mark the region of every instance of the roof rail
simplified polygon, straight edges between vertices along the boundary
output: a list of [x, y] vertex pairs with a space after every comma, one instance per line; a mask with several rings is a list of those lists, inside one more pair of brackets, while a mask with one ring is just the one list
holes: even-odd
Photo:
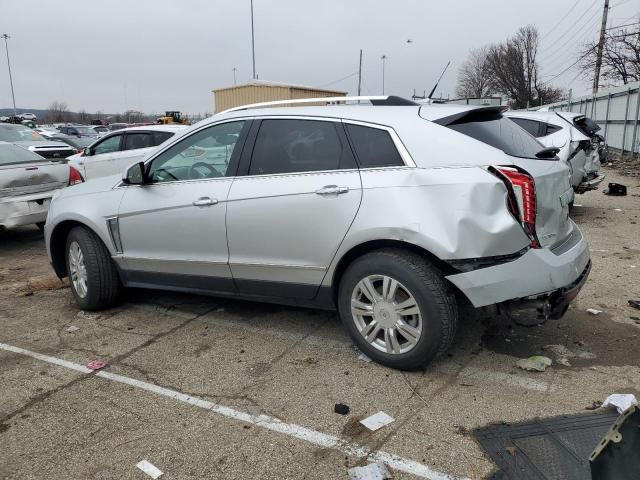
[[231, 108], [220, 112], [218, 114], [228, 113], [237, 111], [265, 107], [294, 104], [325, 103], [345, 103], [351, 101], [368, 101], [377, 106], [393, 106], [416, 105], [419, 104], [403, 98], [395, 96], [341, 96], [339, 97], [324, 97], [284, 100], [255, 103]]

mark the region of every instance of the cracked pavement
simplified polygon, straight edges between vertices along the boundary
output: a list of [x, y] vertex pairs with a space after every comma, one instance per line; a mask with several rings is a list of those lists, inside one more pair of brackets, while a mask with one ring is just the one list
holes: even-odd
[[[377, 450], [381, 449], [421, 463], [437, 471], [476, 479], [488, 476], [494, 468], [468, 432], [491, 422], [512, 422], [542, 416], [577, 413], [611, 393], [640, 393], [640, 319], [640, 311], [628, 307], [627, 299], [640, 297], [640, 181], [607, 170], [608, 180], [628, 185], [628, 197], [605, 197], [600, 190], [577, 197], [573, 216], [590, 242], [594, 267], [586, 286], [564, 319], [533, 328], [515, 327], [490, 312], [462, 309], [460, 329], [452, 350], [424, 372], [404, 373], [361, 361], [334, 313], [147, 290], [131, 290], [123, 304], [105, 312], [79, 312], [66, 285], [56, 280], [48, 264], [40, 231], [31, 227], [0, 233], [0, 342], [83, 365], [98, 358], [108, 361], [106, 371], [137, 379], [256, 415], [263, 414]], [[146, 478], [134, 465], [145, 458], [165, 472], [163, 478], [347, 478], [347, 469], [367, 461], [242, 422], [125, 385], [0, 349], [0, 478]], [[515, 361], [539, 352], [552, 358], [555, 364], [544, 373], [531, 373], [516, 369]], [[382, 409], [396, 421], [376, 432], [366, 431], [357, 421]], [[332, 413], [335, 402], [348, 404], [352, 410], [346, 417]], [[555, 351], [562, 351], [570, 367], [556, 363]], [[406, 473], [393, 471], [393, 478], [415, 478]], [[597, 316], [586, 313], [588, 307], [604, 311]]]

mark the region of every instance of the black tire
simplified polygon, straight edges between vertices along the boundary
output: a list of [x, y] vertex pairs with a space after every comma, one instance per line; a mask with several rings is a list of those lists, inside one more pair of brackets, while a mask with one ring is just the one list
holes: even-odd
[[[457, 327], [458, 316], [455, 295], [440, 272], [423, 257], [412, 252], [400, 249], [381, 249], [369, 253], [355, 260], [347, 269], [341, 279], [338, 294], [338, 310], [343, 323], [354, 341], [361, 351], [374, 360], [389, 367], [404, 370], [414, 370], [423, 368], [439, 355], [447, 351], [453, 341]], [[386, 275], [400, 282], [414, 297], [422, 315], [422, 332], [414, 347], [405, 353], [391, 354], [380, 351], [370, 344], [362, 335], [351, 312], [351, 296], [358, 283], [368, 275]]]
[[[84, 227], [74, 227], [67, 237], [65, 252], [66, 265], [69, 276], [71, 291], [79, 307], [85, 310], [97, 310], [110, 307], [118, 302], [122, 288], [118, 273], [107, 249], [100, 239], [95, 233]], [[74, 241], [78, 245], [82, 253], [86, 270], [86, 292], [84, 296], [79, 294], [71, 278], [70, 261], [70, 248]]]

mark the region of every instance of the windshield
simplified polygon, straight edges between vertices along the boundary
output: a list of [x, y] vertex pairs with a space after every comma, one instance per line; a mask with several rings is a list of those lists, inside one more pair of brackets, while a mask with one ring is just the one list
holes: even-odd
[[35, 141], [44, 141], [44, 138], [36, 131], [24, 126], [8, 124], [0, 124], [0, 141], [12, 142]]
[[96, 132], [90, 127], [76, 126], [78, 127], [74, 127], [78, 132], [81, 135], [96, 135]]
[[46, 159], [24, 148], [10, 144], [0, 144], [0, 166], [24, 163], [41, 162], [46, 162]]
[[460, 118], [454, 119], [451, 123], [445, 124], [447, 127], [501, 150], [508, 155], [516, 157], [537, 159], [536, 153], [544, 149], [543, 145], [521, 127], [511, 120], [503, 116], [499, 110], [472, 110]]

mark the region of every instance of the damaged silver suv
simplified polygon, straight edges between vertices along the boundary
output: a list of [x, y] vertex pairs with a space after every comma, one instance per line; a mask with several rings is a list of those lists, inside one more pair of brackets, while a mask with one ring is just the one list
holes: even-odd
[[181, 133], [117, 177], [105, 177], [67, 188], [52, 201], [45, 230], [48, 254], [58, 277], [70, 277], [72, 294], [81, 309], [106, 309], [117, 301], [123, 287], [158, 288], [336, 310], [357, 346], [374, 360], [397, 369], [422, 368], [451, 345], [458, 321], [456, 293], [478, 307], [495, 305], [521, 321], [541, 321], [562, 316], [586, 279], [591, 265], [586, 241], [568, 215], [572, 192], [566, 164], [502, 114], [501, 108], [451, 105], [421, 105], [396, 97], [337, 98], [295, 100], [287, 103], [368, 101], [372, 104], [281, 107], [269, 103], [236, 108], [213, 116]]

